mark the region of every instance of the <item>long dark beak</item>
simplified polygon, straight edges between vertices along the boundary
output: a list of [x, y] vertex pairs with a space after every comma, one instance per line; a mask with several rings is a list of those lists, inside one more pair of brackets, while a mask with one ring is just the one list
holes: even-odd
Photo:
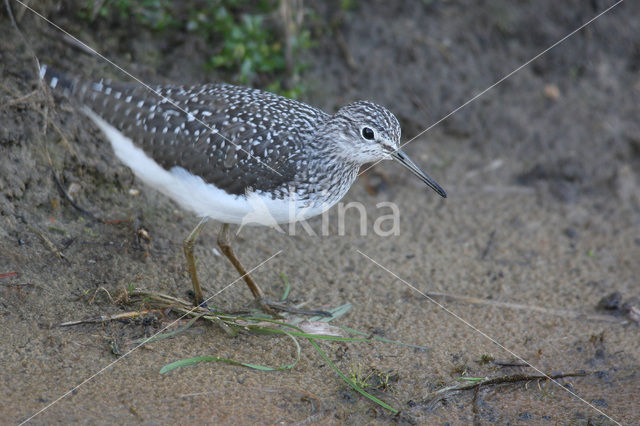
[[435, 191], [441, 196], [446, 199], [447, 195], [445, 190], [434, 180], [430, 177], [407, 156], [402, 150], [397, 150], [391, 153], [392, 158], [399, 162], [401, 164], [408, 169], [428, 186]]

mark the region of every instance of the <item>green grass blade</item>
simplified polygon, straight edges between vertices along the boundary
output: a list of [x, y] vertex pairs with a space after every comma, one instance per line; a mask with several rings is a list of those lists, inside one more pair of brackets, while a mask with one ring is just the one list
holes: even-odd
[[307, 320], [311, 321], [316, 321], [329, 322], [338, 318], [342, 316], [348, 312], [352, 308], [352, 304], [348, 302], [342, 305], [327, 311], [332, 315], [328, 317], [324, 316], [320, 316], [312, 317]]
[[[417, 349], [429, 351], [431, 349], [427, 347], [419, 345], [411, 344], [378, 336], [374, 336], [368, 339], [368, 340], [372, 341], [376, 341], [404, 346]], [[350, 333], [365, 336], [370, 336], [372, 333], [367, 333], [354, 329], [344, 326], [337, 326]]]
[[160, 374], [163, 374], [178, 368], [181, 368], [197, 364], [203, 362], [221, 362], [233, 365], [241, 366], [261, 371], [277, 371], [291, 369], [299, 362], [301, 355], [301, 346], [295, 337], [287, 333], [285, 333], [294, 343], [296, 347], [296, 359], [291, 363], [277, 367], [265, 366], [257, 364], [247, 363], [230, 359], [212, 356], [202, 356], [189, 358], [177, 361], [166, 365], [160, 370]]
[[458, 380], [464, 381], [477, 382], [481, 382], [488, 379], [485, 377], [459, 377]]
[[326, 354], [316, 343], [313, 338], [309, 338], [310, 343], [312, 344], [321, 356], [338, 375], [352, 388], [375, 403], [388, 410], [395, 414], [397, 414], [399, 411], [388, 404], [367, 392], [348, 378], [345, 374], [341, 372], [329, 358]]
[[353, 342], [365, 342], [372, 343], [376, 341], [372, 339], [356, 338], [333, 336], [329, 335], [313, 334], [303, 332], [287, 331], [280, 329], [268, 327], [257, 326], [253, 326], [249, 325], [251, 326], [246, 326], [252, 331], [262, 334], [290, 334], [294, 336], [299, 337], [322, 340], [338, 341]]
[[285, 301], [286, 301], [290, 293], [291, 286], [287, 276], [283, 273], [281, 273], [281, 277], [283, 281], [285, 284], [285, 290], [280, 300], [284, 302]]
[[343, 337], [329, 335], [313, 334], [304, 332], [302, 329], [293, 324], [273, 319], [254, 317], [249, 317], [244, 320], [252, 321], [267, 322], [293, 329], [294, 331], [287, 331], [277, 328], [249, 324], [244, 326], [254, 332], [264, 334], [290, 334], [294, 336], [301, 337], [323, 340], [343, 341], [362, 342], [373, 342], [376, 340], [370, 339]]

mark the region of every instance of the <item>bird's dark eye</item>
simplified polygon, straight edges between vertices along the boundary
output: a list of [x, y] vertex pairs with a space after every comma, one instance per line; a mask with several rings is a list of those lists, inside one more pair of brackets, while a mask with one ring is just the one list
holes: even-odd
[[374, 138], [374, 132], [371, 128], [367, 127], [364, 127], [362, 130], [362, 135], [365, 139], [369, 140], [373, 140]]

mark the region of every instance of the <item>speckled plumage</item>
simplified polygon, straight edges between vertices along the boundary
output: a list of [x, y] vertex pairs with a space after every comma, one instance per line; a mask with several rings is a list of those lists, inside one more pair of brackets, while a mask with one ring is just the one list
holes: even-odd
[[[400, 126], [395, 116], [383, 107], [367, 101], [359, 101], [345, 106], [332, 115], [300, 102], [259, 90], [223, 84], [207, 84], [195, 86], [155, 86], [152, 91], [138, 84], [106, 81], [89, 82], [67, 77], [53, 69], [43, 67], [41, 75], [52, 87], [65, 93], [90, 110], [87, 114], [96, 121], [103, 120], [127, 138], [166, 171], [185, 171], [231, 196], [247, 199], [251, 193], [267, 199], [289, 202], [294, 198], [298, 204], [296, 208], [311, 209], [311, 215], [319, 214], [334, 204], [348, 191], [363, 163], [389, 158], [398, 147], [400, 138]], [[364, 125], [372, 128], [376, 135], [376, 141], [366, 141], [361, 133]], [[180, 202], [205, 217], [207, 213], [191, 206], [194, 202]], [[107, 124], [102, 124], [103, 130], [108, 133]], [[127, 164], [135, 170], [137, 164]]]
[[249, 190], [271, 191], [291, 179], [295, 171], [295, 165], [305, 141], [311, 138], [317, 123], [328, 118], [327, 114], [301, 103], [266, 92], [224, 84], [209, 84], [198, 86], [155, 86], [156, 95], [141, 85], [108, 81], [90, 82], [71, 80], [70, 93], [78, 100], [130, 138], [152, 158], [165, 168], [180, 166], [231, 194], [242, 194]]

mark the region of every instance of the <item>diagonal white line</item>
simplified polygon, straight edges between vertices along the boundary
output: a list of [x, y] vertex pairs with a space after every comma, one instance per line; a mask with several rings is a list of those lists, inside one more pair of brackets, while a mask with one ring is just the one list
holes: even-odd
[[[30, 421], [40, 414], [47, 410], [60, 401], [96, 377], [116, 364], [136, 350], [143, 346], [153, 338], [166, 330], [188, 315], [190, 313], [200, 308], [195, 306], [192, 310], [184, 314], [164, 327], [156, 333], [145, 340], [130, 350], [114, 361], [110, 363], [63, 394], [50, 403], [45, 406], [20, 423], [20, 425], [23, 425]], [[240, 280], [262, 266], [282, 252], [282, 250], [280, 250], [250, 270], [245, 274], [239, 277], [211, 296], [207, 298], [204, 302], [207, 302], [229, 288]]]
[[84, 47], [89, 51], [114, 67], [129, 77], [166, 102], [170, 104], [182, 112], [187, 116], [193, 118], [208, 129], [214, 134], [217, 134], [241, 151], [245, 152], [249, 157], [254, 159], [280, 176], [283, 175], [270, 166], [235, 143], [230, 140], [213, 128], [181, 107], [173, 100], [163, 95], [153, 88], [96, 50], [80, 40], [29, 6], [24, 3], [20, 0], [14, 0], [18, 3], [58, 30], [66, 35]]
[[[504, 76], [488, 87], [442, 117], [412, 138], [400, 146], [398, 150], [402, 148], [433, 128], [445, 120], [482, 96], [492, 89], [500, 84], [524, 68], [580, 31], [610, 11], [625, 0], [618, 0], [618, 1], [600, 13], [563, 37], [533, 57]], [[384, 160], [379, 160], [366, 168], [357, 175], [359, 176]]]
[[613, 422], [620, 425], [620, 423], [569, 389], [563, 386], [556, 380], [552, 378], [541, 370], [527, 361], [510, 349], [504, 346], [481, 330], [476, 327], [423, 292], [390, 270], [356, 248], [356, 251], [376, 265], [387, 272], [410, 288], [418, 293], [448, 313], [461, 322], [493, 343], [533, 369], [540, 374], [544, 376], [562, 389], [566, 391], [576, 398]]

